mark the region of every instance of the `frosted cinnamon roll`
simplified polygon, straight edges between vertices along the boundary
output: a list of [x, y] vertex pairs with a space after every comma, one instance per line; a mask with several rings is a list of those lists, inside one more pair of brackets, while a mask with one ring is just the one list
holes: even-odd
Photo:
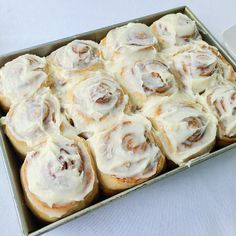
[[118, 77], [119, 81], [128, 92], [130, 98], [136, 109], [140, 109], [144, 104], [148, 98], [155, 96], [168, 96], [176, 92], [178, 88], [177, 84], [173, 75], [170, 71], [167, 65], [158, 59], [143, 59], [141, 60], [136, 60], [133, 64], [123, 67]]
[[26, 202], [29, 207], [35, 215], [44, 221], [51, 222], [55, 221], [63, 217], [88, 206], [96, 197], [98, 193], [98, 184], [94, 166], [90, 152], [84, 141], [78, 137], [74, 140], [67, 139], [61, 136], [60, 136], [55, 139], [50, 139], [38, 149], [28, 153], [21, 169], [21, 180], [25, 196]]
[[81, 81], [75, 81], [68, 87], [67, 98], [65, 108], [69, 118], [71, 119], [74, 125], [78, 130], [82, 134], [86, 137], [90, 136], [94, 131], [94, 129], [101, 129], [105, 128], [115, 122], [122, 115], [124, 111], [128, 112], [129, 108], [128, 100], [128, 96], [124, 94], [123, 90], [117, 81], [110, 75], [104, 72], [97, 71], [88, 75]]
[[211, 150], [215, 143], [217, 120], [212, 114], [208, 112], [204, 106], [186, 95], [178, 93], [170, 97], [164, 97], [151, 102], [145, 108], [143, 112], [152, 122], [154, 127], [157, 131], [157, 139], [160, 146], [167, 157], [169, 159], [178, 165], [182, 165], [189, 160], [195, 157], [208, 152]]
[[3, 123], [5, 127], [5, 131], [8, 137], [20, 155], [24, 158], [27, 152], [32, 150], [32, 148], [38, 145], [43, 142], [45, 142], [49, 135], [53, 133], [59, 133], [60, 131], [61, 120], [60, 111], [60, 105], [57, 98], [52, 94], [48, 88], [42, 88], [30, 98], [26, 99], [11, 107], [5, 118], [2, 119]]
[[183, 48], [173, 56], [173, 69], [176, 76], [183, 84], [186, 89], [191, 92], [195, 94], [204, 92], [208, 88], [222, 81], [227, 80], [234, 80], [235, 73], [232, 67], [222, 56], [217, 49], [205, 43], [196, 43], [189, 46]]
[[140, 115], [134, 115], [132, 116], [124, 116], [122, 120], [113, 126], [100, 133], [96, 133], [95, 135], [88, 139], [88, 141], [92, 149], [96, 162], [98, 172], [98, 176], [103, 192], [108, 195], [111, 195], [138, 184], [160, 173], [163, 169], [165, 165], [165, 158], [156, 143], [155, 138], [150, 121]]
[[89, 71], [96, 70], [104, 65], [100, 59], [100, 54], [99, 45], [95, 42], [88, 40], [74, 40], [68, 44], [58, 49], [53, 52], [47, 57], [48, 61], [51, 81], [52, 80], [57, 93], [63, 93], [63, 89], [69, 80], [74, 78], [78, 79], [82, 75], [80, 74]]
[[207, 90], [202, 96], [209, 107], [211, 112], [217, 117], [218, 121], [218, 143], [221, 145], [225, 145], [230, 144], [236, 142], [236, 85], [233, 83], [224, 83], [220, 85], [218, 85]]
[[136, 52], [142, 53], [144, 57], [156, 52], [156, 50], [154, 50], [158, 48], [158, 43], [156, 39], [151, 31], [148, 26], [140, 23], [129, 23], [127, 25], [110, 30], [107, 35], [101, 42], [102, 55], [105, 60], [111, 60], [116, 61], [119, 56], [123, 54], [128, 55], [126, 54], [138, 53]]
[[20, 56], [13, 60], [7, 63], [1, 68], [0, 73], [0, 104], [2, 108], [6, 111], [8, 111], [11, 105], [16, 103], [32, 95], [41, 87], [46, 84], [47, 79], [46, 68], [46, 62], [45, 58], [41, 58], [35, 55], [26, 54], [21, 56]]
[[166, 15], [153, 23], [150, 28], [158, 40], [159, 43], [162, 49], [169, 48], [175, 46], [180, 46], [188, 43], [194, 40], [200, 40], [201, 38], [200, 34], [199, 33], [195, 22], [193, 21], [187, 16], [181, 13], [176, 13], [178, 14], [170, 14]]

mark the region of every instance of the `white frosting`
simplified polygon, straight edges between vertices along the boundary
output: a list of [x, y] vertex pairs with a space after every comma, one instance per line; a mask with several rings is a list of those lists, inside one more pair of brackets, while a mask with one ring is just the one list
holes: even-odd
[[30, 146], [34, 146], [46, 140], [49, 134], [56, 132], [57, 134], [60, 130], [61, 119], [60, 116], [60, 105], [56, 97], [49, 92], [51, 91], [47, 88], [42, 88], [33, 96], [27, 99], [22, 101], [14, 106], [12, 106], [6, 117], [3, 119], [3, 123], [7, 126], [11, 133], [18, 141], [22, 141]]
[[149, 96], [157, 96], [170, 95], [177, 91], [177, 85], [174, 76], [170, 72], [168, 67], [162, 62], [157, 59], [143, 59], [136, 62], [130, 66], [124, 67], [121, 72], [119, 77], [120, 77], [119, 81], [126, 89], [128, 91], [131, 98], [137, 93], [140, 97], [141, 95], [145, 101]]
[[116, 59], [115, 56], [117, 54], [127, 54], [139, 51], [141, 51], [148, 48], [156, 48], [157, 46], [157, 41], [150, 29], [149, 27], [143, 24], [139, 23], [130, 23], [126, 25], [118, 28], [113, 29], [109, 31], [105, 39], [105, 41], [102, 41], [102, 54], [104, 58], [104, 59], [109, 60]]
[[55, 139], [57, 140], [50, 139], [37, 151], [29, 152], [26, 158], [26, 177], [29, 191], [33, 194], [40, 200], [45, 203], [50, 207], [62, 206], [68, 203], [82, 200], [92, 191], [96, 178], [94, 171], [91, 164], [90, 156], [85, 145], [82, 141], [76, 142], [60, 136]]
[[177, 164], [181, 165], [183, 163], [190, 157], [214, 142], [216, 134], [216, 129], [217, 121], [211, 113], [207, 113], [202, 105], [194, 101], [192, 98], [182, 94], [176, 94], [170, 97], [165, 97], [151, 101], [144, 109], [143, 112], [147, 117], [151, 118], [155, 127], [158, 131], [157, 133], [165, 151], [168, 157]]
[[147, 133], [150, 132], [152, 127], [150, 122], [141, 115], [135, 115], [131, 116], [124, 116], [122, 120], [116, 125], [100, 133], [96, 133], [93, 137], [88, 140], [94, 151], [95, 156], [98, 169], [103, 173], [121, 178], [127, 178], [131, 177], [138, 178], [148, 178], [155, 174], [157, 170], [157, 166], [161, 153], [158, 147], [148, 139]]
[[80, 132], [73, 124], [70, 119], [67, 115], [65, 111], [62, 113], [61, 114], [61, 121], [62, 119], [61, 126], [61, 134], [66, 137], [69, 138], [73, 139], [74, 138], [78, 136], [79, 136]]
[[194, 39], [201, 39], [201, 37], [197, 29], [196, 23], [193, 21], [187, 16], [181, 13], [176, 13], [178, 14], [169, 14], [154, 22], [151, 26], [151, 28], [153, 32], [157, 38], [162, 48], [168, 48], [174, 46], [183, 45], [189, 42]]
[[235, 84], [231, 83], [225, 83], [218, 86], [214, 86], [216, 87], [211, 88], [204, 93], [203, 96], [204, 97], [206, 102], [209, 106], [214, 115], [216, 116], [219, 122], [219, 135], [222, 136], [226, 136], [231, 137], [236, 135], [236, 88]]
[[51, 76], [56, 86], [64, 86], [68, 81], [74, 77], [78, 78], [78, 73], [83, 71], [92, 69], [94, 67], [101, 65], [99, 46], [97, 43], [89, 40], [75, 40], [56, 50], [50, 54], [48, 58], [50, 69]]
[[65, 107], [69, 117], [73, 120], [75, 127], [81, 132], [86, 132], [93, 131], [96, 127], [105, 125], [106, 128], [110, 121], [112, 123], [116, 121], [123, 112], [128, 101], [128, 97], [124, 93], [120, 86], [114, 79], [114, 78], [104, 72], [95, 72], [90, 74], [85, 80], [81, 81], [75, 81], [75, 83], [72, 83], [68, 91], [68, 99]]
[[0, 73], [0, 78], [1, 82], [0, 83], [1, 87], [0, 89], [0, 93], [8, 99], [13, 104], [18, 102], [24, 98], [26, 98], [34, 94], [42, 85], [47, 79], [47, 74], [43, 71], [45, 70], [46, 62], [45, 58], [41, 58], [34, 55], [27, 54], [20, 56], [13, 60], [5, 64], [5, 66], [1, 68]]
[[203, 92], [205, 89], [210, 87], [218, 83], [223, 80], [228, 79], [232, 79], [232, 67], [222, 61], [219, 53], [216, 48], [210, 47], [209, 45], [202, 43], [197, 43], [187, 47], [186, 47], [181, 50], [172, 58], [173, 62], [173, 68], [178, 74], [185, 87], [189, 92], [193, 91], [194, 94]]

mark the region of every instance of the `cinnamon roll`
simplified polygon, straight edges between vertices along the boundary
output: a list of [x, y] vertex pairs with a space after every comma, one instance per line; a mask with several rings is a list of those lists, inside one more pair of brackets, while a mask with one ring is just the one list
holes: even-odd
[[99, 182], [104, 193], [108, 195], [111, 195], [136, 185], [160, 173], [163, 169], [165, 165], [165, 158], [156, 143], [154, 133], [150, 122], [144, 117], [140, 115], [136, 115], [130, 116], [124, 115], [123, 119], [113, 126], [101, 132], [96, 133], [95, 135], [88, 139], [88, 141], [92, 149], [96, 162], [98, 173]]
[[107, 35], [101, 42], [102, 55], [105, 60], [111, 60], [117, 63], [117, 59], [118, 59], [120, 55], [130, 55], [134, 53], [138, 53], [143, 55], [144, 58], [151, 54], [156, 53], [156, 49], [158, 49], [158, 44], [157, 40], [154, 36], [149, 27], [143, 24], [139, 23], [129, 23], [127, 25], [110, 30]]
[[8, 111], [11, 105], [16, 103], [32, 95], [42, 86], [46, 85], [47, 81], [46, 66], [46, 62], [45, 58], [41, 58], [35, 55], [26, 54], [21, 56], [20, 56], [13, 60], [7, 63], [1, 68], [0, 73], [0, 104], [2, 108], [6, 111]]
[[88, 75], [81, 81], [74, 81], [68, 89], [67, 96], [67, 100], [64, 106], [69, 117], [72, 121], [74, 125], [78, 130], [82, 134], [86, 137], [89, 137], [93, 133], [95, 129], [101, 129], [105, 128], [115, 122], [122, 115], [124, 111], [128, 112], [129, 110], [128, 96], [124, 94], [122, 89], [118, 82], [115, 81], [113, 77], [105, 72], [97, 71]]
[[236, 85], [233, 83], [227, 82], [229, 83], [224, 83], [220, 85], [215, 86], [207, 90], [202, 96], [202, 97], [209, 107], [210, 111], [217, 117], [218, 121], [218, 134], [217, 136], [219, 145], [223, 146], [236, 142]]
[[119, 81], [128, 92], [130, 98], [136, 109], [141, 109], [149, 97], [158, 96], [168, 96], [174, 93], [178, 90], [178, 86], [173, 75], [170, 71], [167, 65], [155, 57], [154, 59], [144, 59], [135, 61], [133, 64], [123, 67], [118, 77]]
[[208, 88], [224, 80], [229, 80], [234, 81], [235, 73], [232, 67], [222, 56], [217, 49], [211, 46], [206, 43], [196, 43], [191, 45], [184, 47], [175, 54], [172, 59], [173, 63], [173, 70], [176, 76], [183, 84], [184, 88], [189, 91], [195, 94], [204, 92]]
[[49, 135], [55, 133], [59, 133], [60, 131], [61, 120], [60, 113], [60, 105], [57, 98], [52, 94], [48, 88], [42, 88], [30, 98], [26, 99], [11, 107], [9, 111], [6, 116], [2, 120], [5, 127], [5, 131], [10, 140], [16, 149], [23, 158], [25, 157], [27, 152], [32, 150], [32, 148], [38, 145], [43, 142], [45, 142]]
[[60, 95], [63, 96], [63, 90], [68, 81], [74, 78], [79, 79], [82, 73], [89, 71], [97, 70], [98, 68], [102, 68], [103, 64], [100, 58], [100, 52], [99, 45], [95, 42], [88, 40], [74, 40], [68, 44], [56, 50], [49, 55], [47, 59], [48, 60], [50, 77], [54, 85], [54, 87], [60, 98]]
[[173, 161], [176, 165], [181, 165], [185, 163], [189, 160], [195, 157], [208, 152], [213, 148], [215, 141], [217, 127], [217, 119], [210, 113], [209, 113], [205, 107], [194, 99], [184, 94], [178, 93], [168, 97], [164, 97], [151, 102], [145, 108], [143, 112], [152, 122], [154, 127], [157, 131], [157, 141], [169, 160]]
[[162, 49], [170, 48], [171, 47], [175, 46], [179, 46], [190, 43], [194, 40], [201, 40], [201, 37], [198, 30], [195, 22], [191, 20], [188, 16], [181, 13], [176, 13], [178, 14], [169, 14], [164, 16], [158, 20], [153, 23], [150, 28], [158, 40], [159, 43]]
[[21, 180], [27, 205], [37, 217], [46, 222], [52, 222], [72, 213], [88, 206], [96, 197], [98, 193], [98, 184], [94, 166], [89, 149], [83, 140], [78, 137], [74, 140], [67, 139], [61, 136], [54, 139], [50, 139], [36, 150], [28, 153], [21, 169]]

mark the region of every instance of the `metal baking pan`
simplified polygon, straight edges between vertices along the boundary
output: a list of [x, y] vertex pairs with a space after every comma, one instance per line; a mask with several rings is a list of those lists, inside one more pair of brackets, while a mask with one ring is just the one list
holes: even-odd
[[[146, 182], [106, 199], [100, 199], [100, 201], [88, 207], [62, 219], [50, 224], [44, 224], [37, 220], [37, 219], [26, 206], [24, 203], [23, 194], [19, 176], [20, 164], [17, 160], [15, 151], [1, 128], [0, 131], [0, 141], [2, 152], [9, 178], [15, 203], [21, 228], [23, 235], [29, 235], [33, 236], [42, 234], [57, 227], [81, 216], [100, 207], [113, 201], [114, 200], [124, 196], [130, 192], [168, 177], [208, 159], [213, 158], [235, 147], [236, 147], [236, 143], [213, 152], [209, 154], [206, 154], [196, 158], [184, 166], [176, 168]], [[7, 62], [25, 53], [31, 53], [40, 56], [46, 56], [56, 49], [75, 39], [88, 39], [98, 41], [104, 37], [107, 33], [107, 32], [113, 28], [127, 24], [129, 22], [140, 22], [149, 25], [161, 17], [167, 14], [180, 12], [187, 15], [196, 22], [199, 30], [204, 40], [210, 44], [218, 48], [223, 55], [234, 68], [236, 71], [236, 64], [233, 59], [199, 20], [191, 11], [188, 7], [184, 6], [142, 17], [107, 27], [85, 33], [62, 39], [26, 49], [0, 56], [0, 67], [4, 65]]]

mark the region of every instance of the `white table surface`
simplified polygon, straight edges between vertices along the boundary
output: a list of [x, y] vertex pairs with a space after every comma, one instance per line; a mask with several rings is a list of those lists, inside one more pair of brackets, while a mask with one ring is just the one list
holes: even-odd
[[[214, 236], [223, 235], [236, 235], [236, 150], [201, 164], [177, 175], [130, 194], [126, 197], [56, 229], [46, 234], [51, 236], [70, 235], [84, 235], [88, 236], [99, 235], [107, 236], [114, 235], [158, 235], [165, 236], [172, 235], [179, 236], [198, 235], [210, 235]], [[221, 35], [222, 31], [236, 22], [236, 0], [208, 1], [201, 0], [191, 1], [119, 0], [115, 1], [109, 0], [94, 1], [90, 0], [81, 1], [37, 0], [32, 1], [22, 0], [0, 0], [0, 54], [50, 41], [138, 17], [150, 14], [178, 6], [187, 4], [217, 38], [221, 41]], [[7, 177], [1, 156], [0, 157], [0, 223], [1, 235], [21, 235]]]

